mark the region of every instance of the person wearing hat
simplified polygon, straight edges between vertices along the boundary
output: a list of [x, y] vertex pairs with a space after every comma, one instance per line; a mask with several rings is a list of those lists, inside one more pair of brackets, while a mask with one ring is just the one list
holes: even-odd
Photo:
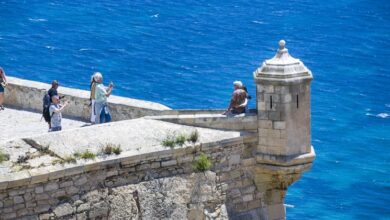
[[48, 90], [48, 94], [50, 97], [50, 99], [51, 101], [53, 96], [58, 96], [58, 92], [57, 90], [59, 86], [59, 84], [57, 80], [53, 80], [51, 84], [52, 85], [50, 89]]
[[229, 107], [228, 108], [223, 114], [231, 113], [234, 114], [238, 114], [245, 113], [245, 111], [247, 104], [248, 100], [247, 99], [247, 93], [242, 89], [243, 85], [244, 84], [240, 81], [234, 81], [233, 83], [234, 89], [230, 103]]

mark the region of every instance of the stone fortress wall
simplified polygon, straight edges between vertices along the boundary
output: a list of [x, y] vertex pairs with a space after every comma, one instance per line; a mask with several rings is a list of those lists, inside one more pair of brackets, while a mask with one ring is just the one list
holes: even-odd
[[[144, 119], [124, 121], [80, 129], [76, 131], [64, 131], [34, 138], [40, 141], [55, 140], [58, 135], [67, 136], [77, 132], [84, 143], [92, 129], [120, 127], [109, 138], [116, 135], [124, 146], [134, 144], [131, 137], [123, 139], [128, 133], [126, 125], [138, 126], [150, 121], [168, 127], [180, 124], [193, 129], [200, 129], [202, 137], [218, 133], [218, 138], [204, 139], [194, 145], [171, 149], [166, 149], [159, 147], [137, 153], [126, 151], [116, 157], [85, 161], [59, 166], [45, 167], [14, 173], [8, 176], [0, 176], [0, 219], [47, 219], [52, 218], [73, 219], [117, 218], [125, 210], [134, 210], [133, 214], [125, 215], [140, 219], [151, 219], [158, 213], [151, 214], [150, 210], [164, 210], [160, 207], [144, 205], [149, 193], [155, 196], [156, 192], [145, 191], [138, 194], [135, 184], [157, 185], [163, 188], [166, 182], [176, 178], [188, 183], [187, 190], [182, 191], [182, 201], [176, 201], [172, 212], [161, 218], [187, 219], [285, 219], [284, 200], [288, 186], [299, 179], [302, 173], [309, 170], [315, 157], [314, 150], [310, 143], [310, 87], [311, 73], [300, 61], [290, 56], [281, 41], [279, 50], [273, 59], [265, 61], [261, 67], [255, 71], [254, 76], [257, 87], [257, 108], [245, 114], [234, 116], [221, 115], [223, 110], [173, 110], [161, 104], [113, 96], [109, 98], [111, 112], [115, 121], [144, 117]], [[10, 85], [7, 91], [6, 104], [19, 108], [40, 111], [44, 89], [49, 89], [50, 85], [10, 77]], [[72, 105], [63, 115], [85, 120], [89, 119], [89, 92], [80, 90], [60, 87], [59, 93], [65, 95]], [[200, 176], [194, 177], [193, 162], [203, 152], [213, 161], [213, 166], [206, 176], [205, 182], [199, 183]], [[91, 198], [105, 194], [112, 204], [120, 198], [131, 197], [133, 202], [129, 201], [130, 207], [119, 210], [99, 200], [92, 202]], [[166, 197], [176, 189], [166, 189], [158, 192]], [[54, 152], [60, 148], [54, 145], [49, 148]], [[182, 213], [181, 217], [174, 216], [178, 213]], [[43, 145], [36, 144], [35, 149]], [[169, 205], [165, 200], [161, 204]], [[209, 187], [202, 188], [203, 183]], [[127, 192], [121, 195], [122, 189]]]
[[[199, 156], [200, 152], [204, 153], [210, 157], [214, 165], [212, 170], [216, 177], [215, 184], [218, 189], [214, 189], [213, 193], [220, 191], [224, 198], [230, 216], [240, 216], [241, 212], [261, 208], [261, 194], [256, 189], [250, 167], [256, 164], [247, 148], [250, 144], [253, 147], [257, 140], [249, 136], [245, 138], [239, 137], [216, 142], [205, 143], [178, 149], [172, 149], [130, 156], [124, 154], [112, 159], [89, 162], [79, 165], [72, 165], [55, 168], [49, 171], [45, 168], [37, 169], [15, 175], [13, 179], [6, 181], [2, 180], [0, 196], [2, 199], [1, 218], [5, 219], [24, 216], [45, 218], [45, 216], [68, 217], [72, 214], [79, 214], [89, 216], [89, 218], [108, 217], [109, 213], [97, 214], [93, 208], [80, 210], [82, 203], [80, 197], [90, 191], [116, 187], [156, 179], [193, 173], [193, 159]], [[213, 195], [203, 195], [204, 199], [196, 202], [205, 205], [213, 202]], [[68, 207], [66, 212], [62, 210], [64, 206]], [[138, 215], [142, 215], [142, 210], [138, 210]], [[257, 216], [257, 213], [244, 214]], [[79, 201], [77, 205], [73, 203]], [[142, 217], [146, 217], [144, 212]]]

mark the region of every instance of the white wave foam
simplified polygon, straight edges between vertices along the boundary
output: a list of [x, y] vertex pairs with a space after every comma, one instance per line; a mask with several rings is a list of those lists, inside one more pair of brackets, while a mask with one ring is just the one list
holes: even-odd
[[28, 18], [29, 21], [36, 22], [46, 22], [47, 20], [48, 19], [38, 18]]
[[154, 14], [156, 15], [152, 15], [149, 17], [158, 18], [159, 16], [159, 14]]
[[52, 50], [56, 49], [54, 48], [56, 47], [52, 46], [47, 45], [47, 46], [44, 47], [51, 50]]
[[386, 118], [390, 117], [390, 115], [387, 113], [380, 113], [375, 116], [381, 118]]
[[252, 23], [261, 24], [265, 24], [265, 22], [261, 21], [254, 20], [253, 22], [252, 20]]
[[364, 115], [369, 116], [380, 118], [389, 118], [390, 116], [390, 114], [386, 113], [381, 113], [374, 115], [376, 114], [369, 113], [367, 113]]
[[283, 205], [287, 208], [295, 208], [295, 206], [291, 204], [285, 204]]
[[87, 48], [82, 48], [78, 50], [81, 51], [91, 51], [95, 49]]

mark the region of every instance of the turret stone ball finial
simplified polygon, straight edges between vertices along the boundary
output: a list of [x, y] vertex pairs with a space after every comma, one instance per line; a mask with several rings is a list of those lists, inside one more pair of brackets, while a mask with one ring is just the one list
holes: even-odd
[[280, 39], [279, 44], [280, 49], [284, 49], [285, 48], [285, 44], [286, 44], [285, 40], [281, 40]]

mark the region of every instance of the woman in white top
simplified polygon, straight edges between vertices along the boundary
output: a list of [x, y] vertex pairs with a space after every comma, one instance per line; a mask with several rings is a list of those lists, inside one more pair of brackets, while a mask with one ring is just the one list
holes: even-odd
[[113, 85], [114, 84], [110, 83], [108, 88], [106, 88], [103, 84], [103, 77], [101, 73], [96, 73], [96, 79], [95, 77], [96, 82], [95, 95], [95, 103], [94, 107], [95, 111], [95, 124], [98, 124], [107, 122], [109, 121], [102, 121], [100, 120], [102, 111], [107, 110], [104, 112], [108, 112], [107, 99], [111, 94], [113, 89]]

